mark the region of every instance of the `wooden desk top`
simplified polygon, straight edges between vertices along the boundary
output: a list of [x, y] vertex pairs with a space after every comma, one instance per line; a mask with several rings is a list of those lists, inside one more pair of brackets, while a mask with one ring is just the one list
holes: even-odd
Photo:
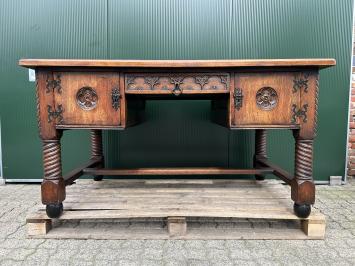
[[23, 59], [19, 60], [19, 65], [30, 68], [45, 67], [98, 67], [96, 68], [105, 67], [128, 67], [161, 68], [187, 68], [191, 67], [206, 68], [241, 67], [307, 67], [324, 68], [336, 65], [336, 59], [326, 58], [328, 59], [273, 59], [251, 60], [109, 60], [69, 59]]

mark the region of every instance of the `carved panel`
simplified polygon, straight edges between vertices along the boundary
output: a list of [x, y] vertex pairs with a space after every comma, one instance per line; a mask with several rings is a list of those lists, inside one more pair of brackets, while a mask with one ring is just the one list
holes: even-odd
[[302, 106], [303, 107], [298, 109], [297, 106], [298, 105], [293, 104], [292, 107], [292, 112], [293, 114], [291, 119], [291, 123], [294, 124], [296, 123], [297, 119], [297, 117], [302, 118], [304, 119], [302, 120], [305, 124], [307, 121], [307, 116], [308, 104], [305, 104]]
[[242, 89], [238, 88], [235, 88], [234, 91], [233, 95], [234, 101], [234, 108], [239, 111], [242, 106], [243, 100], [243, 96]]
[[306, 72], [307, 73], [303, 73], [300, 75], [295, 77], [293, 81], [293, 93], [295, 93], [299, 90], [302, 90], [307, 93], [308, 91], [308, 83], [310, 74]]
[[62, 123], [63, 119], [63, 110], [64, 112], [62, 105], [58, 105], [58, 108], [56, 109], [49, 105], [47, 105], [48, 121], [48, 123], [52, 123], [50, 122], [57, 120], [58, 123]]
[[120, 100], [121, 96], [118, 88], [113, 88], [111, 94], [112, 106], [115, 110], [116, 111], [117, 111], [119, 107], [120, 109]]
[[138, 73], [131, 73], [126, 75], [125, 79], [126, 93], [142, 93], [150, 91], [154, 91], [158, 93], [171, 93], [177, 95], [184, 93], [194, 92], [195, 93], [201, 92], [212, 93], [218, 92], [225, 93], [229, 92], [230, 77], [229, 73], [182, 73], [176, 74], [154, 73], [150, 74]]
[[98, 96], [96, 92], [93, 88], [89, 87], [81, 87], [83, 88], [79, 89], [76, 95], [77, 104], [78, 104], [81, 109], [86, 110], [91, 110], [95, 108], [97, 104], [98, 98]]
[[62, 115], [63, 119], [59, 126], [67, 127], [72, 125], [76, 127], [81, 126], [89, 126], [93, 125], [98, 126], [117, 126], [121, 125], [122, 112], [124, 112], [123, 108], [119, 108], [123, 100], [120, 95], [119, 86], [120, 83], [119, 74], [115, 72], [86, 72], [61, 72], [61, 82], [63, 89], [62, 93], [54, 95], [56, 109], [60, 105], [62, 105], [64, 111]]
[[278, 101], [278, 97], [277, 93], [273, 88], [269, 87], [264, 87], [260, 89], [259, 89], [256, 94], [256, 103], [259, 108], [263, 110], [271, 110], [276, 107]]
[[[233, 127], [247, 127], [254, 128], [261, 125], [267, 127], [289, 126], [294, 126], [291, 122], [293, 116], [292, 107], [294, 104], [298, 110], [301, 106], [301, 92], [293, 93], [293, 86], [294, 72], [258, 73], [254, 72], [244, 73], [235, 73], [235, 87], [243, 89], [241, 91], [235, 90], [231, 92], [230, 96], [232, 100], [230, 106], [230, 125]], [[296, 115], [297, 122], [299, 120]], [[242, 100], [242, 103], [237, 102]]]
[[52, 76], [51, 74], [47, 74], [46, 83], [46, 93], [49, 93], [55, 90], [60, 94], [62, 89], [61, 84], [61, 75], [59, 74], [55, 74]]

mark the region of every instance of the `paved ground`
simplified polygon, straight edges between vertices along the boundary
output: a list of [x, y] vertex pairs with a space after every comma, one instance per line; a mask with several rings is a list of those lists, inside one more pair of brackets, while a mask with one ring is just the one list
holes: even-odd
[[303, 240], [257, 241], [253, 240], [203, 241], [187, 241], [175, 240], [159, 241], [79, 240], [40, 240], [26, 239], [25, 217], [29, 212], [34, 210], [39, 202], [39, 185], [12, 185], [0, 186], [0, 265], [205, 265], [355, 265], [355, 181], [347, 185], [339, 187], [317, 186], [317, 205], [327, 217], [327, 227], [326, 240]]

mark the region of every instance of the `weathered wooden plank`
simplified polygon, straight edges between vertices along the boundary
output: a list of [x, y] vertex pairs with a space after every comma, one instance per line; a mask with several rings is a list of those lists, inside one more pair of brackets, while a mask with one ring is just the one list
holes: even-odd
[[325, 235], [326, 225], [326, 221], [324, 216], [320, 216], [316, 217], [312, 217], [311, 219], [303, 220], [301, 222], [301, 227], [303, 231], [306, 235], [310, 237], [323, 239]]
[[[65, 210], [59, 220], [86, 220], [129, 219], [162, 219], [167, 218], [167, 231], [163, 228], [155, 228], [127, 231], [120, 231], [115, 228], [108, 232], [102, 229], [88, 230], [84, 228], [55, 228], [51, 230], [49, 226], [51, 221], [45, 213], [44, 206], [37, 212], [27, 217], [28, 228], [30, 237], [54, 238], [114, 239], [320, 239], [324, 238], [325, 228], [325, 217], [314, 208], [308, 219], [302, 220], [293, 214], [292, 202], [289, 198], [289, 189], [279, 182], [271, 181], [256, 182], [249, 180], [236, 181], [224, 180], [187, 180], [181, 183], [176, 180], [136, 180], [131, 183], [130, 180], [109, 180], [102, 182], [94, 182], [85, 180], [67, 190], [68, 195], [64, 205]], [[271, 228], [264, 230], [255, 229], [243, 230], [238, 229], [201, 231], [189, 226], [185, 219], [190, 217], [258, 219], [285, 220], [301, 221], [301, 228], [275, 230]], [[215, 183], [219, 183], [220, 187], [214, 187]]]
[[244, 204], [253, 205], [260, 205], [264, 206], [271, 205], [279, 205], [284, 204], [291, 205], [289, 198], [269, 198], [267, 201], [263, 198], [253, 198], [252, 200], [248, 199], [240, 198], [211, 198], [207, 197], [203, 198], [199, 197], [198, 199], [195, 197], [176, 197], [164, 198], [163, 202], [161, 198], [149, 197], [138, 197], [134, 198], [118, 197], [113, 197], [107, 196], [98, 198], [86, 197], [81, 198], [79, 197], [68, 197], [65, 202], [65, 206], [68, 206], [69, 203], [85, 203], [108, 204], [123, 205], [130, 204], [135, 204], [144, 205], [148, 204], [161, 205], [162, 203], [165, 205], [170, 204], [170, 206], [176, 205], [193, 204], [209, 204], [213, 205], [220, 204], [231, 204], [246, 205]]
[[69, 191], [76, 192], [83, 194], [86, 193], [94, 194], [95, 193], [102, 193], [104, 194], [109, 193], [132, 194], [139, 193], [146, 194], [157, 193], [155, 194], [166, 193], [201, 193], [205, 194], [208, 193], [212, 194], [216, 193], [221, 194], [227, 193], [225, 194], [257, 194], [258, 192], [262, 194], [271, 193], [285, 193], [289, 190], [283, 190], [278, 187], [272, 188], [274, 187], [268, 188], [258, 187], [241, 189], [231, 188], [199, 188], [201, 187], [195, 188], [186, 187], [176, 188], [160, 188], [152, 187], [146, 188], [142, 187], [138, 188], [86, 188], [74, 187], [67, 190]]
[[214, 230], [208, 229], [188, 229], [186, 235], [173, 237], [165, 230], [153, 228], [151, 229], [145, 227], [144, 229], [127, 230], [127, 229], [104, 230], [101, 228], [54, 228], [45, 235], [33, 235], [29, 237], [33, 238], [66, 239], [97, 239], [106, 240], [127, 239], [131, 240], [150, 239], [167, 239], [214, 240], [250, 239], [259, 240], [283, 240], [324, 239], [321, 237], [308, 236], [299, 229], [278, 229], [268, 228], [268, 230], [251, 228], [249, 229], [218, 229]]
[[167, 220], [167, 224], [169, 236], [172, 237], [182, 236], [186, 235], [187, 231], [186, 217], [168, 217]]
[[[297, 216], [293, 214], [293, 210], [291, 208], [286, 211], [281, 211], [277, 212], [272, 210], [268, 212], [268, 210], [256, 212], [232, 210], [234, 211], [220, 210], [215, 210], [206, 212], [205, 210], [187, 210], [183, 209], [171, 210], [148, 210], [150, 209], [142, 210], [130, 209], [114, 210], [86, 210], [64, 211], [62, 215], [58, 218], [61, 220], [94, 219], [108, 219], [129, 218], [170, 217], [168, 216], [197, 217], [219, 217], [261, 219], [281, 219], [300, 220]], [[29, 218], [44, 219], [49, 219], [44, 211], [39, 211], [34, 215]]]
[[65, 205], [66, 210], [128, 210], [126, 211], [132, 210], [136, 211], [150, 209], [150, 211], [161, 211], [162, 213], [166, 211], [183, 210], [191, 211], [204, 209], [205, 212], [214, 211], [252, 211], [256, 212], [257, 211], [263, 212], [264, 211], [283, 211], [288, 212], [291, 208], [291, 203], [290, 206], [275, 205], [277, 206], [269, 205], [256, 205], [248, 204], [240, 205], [236, 204], [234, 205], [222, 204], [224, 203], [218, 204], [209, 205], [203, 204], [177, 204], [173, 205], [169, 204], [160, 204], [157, 206], [153, 206], [150, 204], [126, 204], [90, 203], [69, 203]]
[[47, 234], [52, 227], [52, 221], [47, 219], [32, 221], [29, 218], [27, 221], [27, 232], [28, 236], [44, 235]]

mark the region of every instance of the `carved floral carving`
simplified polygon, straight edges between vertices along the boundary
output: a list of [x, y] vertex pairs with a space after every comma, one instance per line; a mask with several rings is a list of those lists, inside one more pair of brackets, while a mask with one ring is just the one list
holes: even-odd
[[229, 74], [225, 73], [182, 73], [178, 75], [166, 75], [163, 73], [149, 75], [145, 75], [139, 74], [135, 75], [134, 73], [126, 75], [125, 79], [126, 89], [127, 91], [162, 90], [170, 90], [174, 94], [181, 94], [183, 90], [220, 90], [227, 91], [229, 90], [230, 78]]
[[303, 73], [302, 76], [298, 77], [296, 76], [293, 81], [293, 93], [295, 93], [299, 90], [303, 90], [302, 89], [307, 93], [308, 91], [308, 87], [309, 75], [311, 74], [307, 73]]
[[273, 88], [269, 87], [264, 87], [260, 89], [259, 89], [256, 94], [256, 103], [259, 108], [263, 110], [270, 110], [276, 107], [278, 101], [278, 97], [277, 93]]
[[91, 110], [95, 108], [97, 104], [98, 98], [96, 91], [93, 88], [89, 87], [82, 87], [77, 93], [76, 97], [78, 106], [82, 109], [85, 110]]

